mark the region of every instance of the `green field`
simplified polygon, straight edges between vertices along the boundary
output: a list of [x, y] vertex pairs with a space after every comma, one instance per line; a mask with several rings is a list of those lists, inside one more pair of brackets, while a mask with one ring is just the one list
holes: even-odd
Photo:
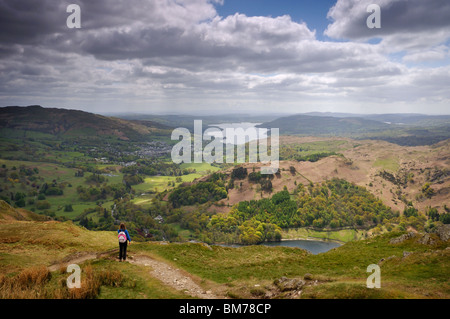
[[213, 172], [219, 171], [221, 169], [210, 165], [212, 164], [205, 163], [197, 164], [194, 163], [190, 164], [180, 164], [181, 169], [194, 169], [197, 171], [195, 173], [179, 176], [183, 180], [180, 182], [176, 181], [177, 177], [173, 176], [153, 176], [144, 178], [144, 183], [137, 185], [133, 187], [137, 193], [157, 192], [161, 192], [165, 190], [174, 188], [168, 183], [173, 183], [177, 186], [185, 182], [193, 182], [195, 179], [200, 178]]
[[392, 172], [397, 172], [400, 167], [398, 160], [398, 158], [394, 157], [386, 157], [382, 158], [379, 158], [375, 161], [374, 166], [375, 167], [379, 167]]
[[220, 170], [220, 168], [210, 165], [212, 164], [206, 163], [190, 163], [188, 164], [184, 163], [180, 165], [182, 169], [195, 169], [199, 174], [206, 175], [211, 173], [216, 172]]
[[280, 160], [290, 160], [306, 156], [323, 153], [338, 153], [353, 146], [352, 144], [345, 140], [329, 140], [327, 141], [320, 141], [303, 143], [287, 144], [281, 145], [280, 150]]
[[[64, 184], [63, 195], [47, 195], [45, 199], [51, 204], [50, 210], [54, 212], [56, 216], [63, 216], [69, 219], [73, 219], [82, 213], [85, 209], [95, 207], [97, 202], [81, 201], [77, 192], [77, 186], [90, 187], [84, 180], [93, 173], [86, 172], [83, 177], [75, 177], [77, 169], [65, 167], [59, 164], [21, 161], [13, 161], [0, 159], [0, 165], [4, 165], [8, 168], [24, 166], [33, 168], [35, 167], [39, 169], [39, 183], [51, 183], [55, 181], [59, 184]], [[29, 185], [8, 181], [6, 184], [7, 190], [4, 189], [4, 194], [22, 192], [28, 193], [29, 189]], [[112, 176], [107, 176], [107, 184], [122, 184], [123, 174], [119, 172], [114, 172]], [[38, 212], [43, 212], [38, 209], [35, 209], [34, 204], [27, 203], [23, 208]], [[72, 205], [73, 212], [64, 212], [64, 205]], [[37, 200], [37, 194], [33, 199]], [[110, 208], [107, 204], [105, 207]]]

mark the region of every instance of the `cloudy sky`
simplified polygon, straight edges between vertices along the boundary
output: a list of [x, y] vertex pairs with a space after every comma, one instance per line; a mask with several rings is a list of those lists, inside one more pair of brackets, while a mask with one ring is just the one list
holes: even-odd
[[[265, 112], [300, 113], [314, 111], [366, 113], [385, 113], [408, 112], [434, 114], [450, 114], [450, 0], [150, 0], [0, 0], [0, 106], [39, 104], [43, 106], [79, 109], [96, 113], [115, 112], [181, 113], [194, 114], [243, 112], [256, 114]], [[81, 7], [81, 29], [68, 29], [66, 22], [70, 14], [66, 12], [67, 6], [73, 3]], [[373, 2], [381, 7], [381, 28], [368, 29], [366, 21], [371, 14], [366, 8]]]

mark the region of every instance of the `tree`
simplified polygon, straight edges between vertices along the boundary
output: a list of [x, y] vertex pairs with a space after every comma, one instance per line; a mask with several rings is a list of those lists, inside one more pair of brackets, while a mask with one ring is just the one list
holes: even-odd
[[288, 191], [286, 190], [284, 190], [277, 193], [272, 196], [272, 202], [276, 205], [277, 205], [285, 201], [290, 200], [290, 196]]
[[40, 200], [36, 202], [36, 205], [35, 203], [37, 209], [42, 210], [48, 209], [52, 206], [51, 205], [48, 201], [44, 200]]
[[273, 183], [269, 180], [263, 180], [259, 183], [261, 184], [261, 190], [268, 192], [271, 192], [273, 187], [272, 184]]
[[411, 206], [410, 206], [406, 208], [405, 207], [403, 214], [406, 217], [410, 217], [412, 216], [417, 217], [418, 215], [418, 210], [415, 208]]
[[241, 180], [247, 177], [248, 173], [247, 168], [241, 167], [241, 166], [232, 170], [231, 177], [232, 179], [236, 179]]
[[434, 221], [438, 221], [439, 219], [439, 214], [436, 208], [429, 208], [427, 212], [428, 213], [426, 213], [430, 220]]
[[423, 195], [427, 197], [427, 198], [431, 198], [435, 193], [434, 189], [432, 188], [430, 183], [427, 183], [423, 185], [422, 190]]
[[444, 224], [450, 224], [450, 213], [445, 213], [440, 215], [439, 220]]

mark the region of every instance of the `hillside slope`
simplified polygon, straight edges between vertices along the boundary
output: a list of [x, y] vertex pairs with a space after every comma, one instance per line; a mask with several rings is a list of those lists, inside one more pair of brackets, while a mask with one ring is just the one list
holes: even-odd
[[59, 136], [76, 138], [80, 136], [97, 136], [102, 137], [111, 136], [121, 140], [142, 140], [148, 135], [155, 133], [167, 133], [167, 126], [149, 121], [129, 121], [76, 110], [72, 110], [52, 108], [44, 108], [40, 106], [33, 106], [23, 107], [11, 106], [9, 107], [0, 108], [0, 127], [10, 129], [18, 130], [35, 131]]
[[[450, 254], [448, 238], [435, 234], [416, 234], [392, 233], [346, 244], [323, 254], [313, 255], [297, 248], [254, 246], [233, 248], [200, 244], [134, 243], [129, 250], [130, 263], [120, 263], [116, 261], [116, 238], [113, 232], [94, 232], [79, 227], [69, 222], [0, 221], [0, 287], [4, 298], [19, 296], [27, 298], [117, 298], [121, 299], [162, 298], [191, 298], [183, 292], [183, 282], [178, 283], [178, 290], [161, 274], [176, 275], [177, 280], [190, 279], [188, 286], [210, 290], [204, 293], [213, 298], [248, 298], [252, 299], [279, 298], [450, 298], [449, 276]], [[54, 271], [50, 275], [45, 267], [63, 262], [78, 263], [82, 270], [82, 290], [75, 292], [67, 291], [64, 284], [68, 275], [64, 270]], [[367, 289], [366, 282], [368, 275], [366, 269], [369, 264], [378, 264], [381, 268], [381, 289]], [[295, 287], [282, 286], [280, 282], [295, 282]], [[193, 297], [203, 297], [185, 286]], [[7, 278], [18, 278], [14, 284]], [[161, 272], [159, 276], [154, 270]]]
[[404, 146], [410, 146], [431, 145], [450, 138], [450, 116], [436, 116], [414, 115], [403, 114], [359, 115], [343, 114], [342, 116], [324, 113], [311, 115], [299, 114], [281, 118], [259, 125], [259, 127], [266, 128], [279, 128], [282, 135], [315, 136], [334, 136], [358, 138], [359, 139], [368, 138], [376, 140], [382, 140]]
[[[409, 201], [422, 212], [426, 211], [427, 207], [437, 207], [440, 213], [444, 212], [444, 205], [450, 203], [450, 140], [444, 141], [432, 146], [426, 146], [406, 147], [382, 141], [359, 141], [342, 138], [332, 138], [281, 136], [280, 145], [287, 147], [291, 146], [307, 148], [313, 143], [326, 142], [331, 145], [340, 144], [338, 148], [333, 149], [339, 155], [329, 156], [316, 162], [302, 161], [280, 161], [280, 175], [275, 177], [272, 181], [273, 190], [272, 194], [282, 190], [285, 186], [291, 194], [299, 183], [307, 185], [311, 182], [317, 183], [334, 178], [340, 178], [364, 187], [370, 192], [381, 199], [383, 203], [393, 209], [402, 212]], [[229, 211], [230, 207], [242, 201], [256, 200], [271, 196], [271, 193], [261, 192], [257, 184], [249, 182], [246, 178], [235, 183], [236, 187], [228, 191], [228, 198], [220, 200], [217, 205], [211, 207], [210, 211], [225, 212]], [[260, 163], [253, 164], [247, 163], [242, 166], [247, 168], [249, 173], [254, 170], [259, 172]], [[425, 196], [422, 189], [427, 182], [433, 190], [432, 196]], [[294, 175], [290, 171], [291, 166], [295, 168]], [[226, 171], [230, 176], [232, 168]]]
[[300, 114], [281, 118], [263, 124], [259, 127], [270, 128], [279, 128], [282, 135], [296, 134], [307, 136], [325, 135], [344, 136], [348, 136], [363, 133], [377, 132], [391, 128], [388, 124], [377, 121], [354, 117], [348, 117], [340, 118], [329, 116], [313, 116]]
[[23, 209], [18, 208], [14, 208], [4, 201], [5, 200], [0, 200], [0, 220], [6, 220], [29, 221], [43, 221], [49, 219], [45, 216], [39, 215], [30, 211]]

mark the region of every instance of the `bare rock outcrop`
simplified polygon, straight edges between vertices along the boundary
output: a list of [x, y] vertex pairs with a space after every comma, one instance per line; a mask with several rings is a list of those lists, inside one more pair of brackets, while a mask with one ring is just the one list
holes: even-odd
[[305, 285], [305, 281], [300, 279], [282, 277], [281, 278], [274, 281], [275, 286], [282, 292], [290, 291], [299, 290]]
[[407, 240], [415, 237], [416, 235], [415, 233], [411, 232], [408, 233], [397, 237], [390, 240], [390, 244], [398, 244], [403, 242]]
[[446, 225], [439, 226], [436, 231], [442, 241], [446, 241], [450, 239], [450, 224], [444, 224]]

